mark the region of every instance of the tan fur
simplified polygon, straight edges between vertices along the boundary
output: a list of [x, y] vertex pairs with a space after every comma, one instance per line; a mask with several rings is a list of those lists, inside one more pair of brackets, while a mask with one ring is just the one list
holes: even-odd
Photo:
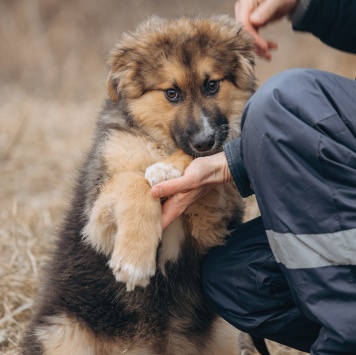
[[204, 196], [193, 205], [189, 207], [184, 215], [188, 221], [192, 235], [197, 241], [201, 253], [205, 253], [209, 249], [214, 246], [221, 244], [223, 240], [222, 235], [227, 236], [230, 232], [227, 228], [227, 221], [232, 218], [234, 211], [235, 203], [233, 202], [240, 198], [235, 186], [231, 182], [217, 187]]
[[185, 238], [184, 227], [182, 217], [179, 217], [168, 226], [163, 233], [161, 251], [159, 255], [159, 266], [162, 273], [165, 274], [165, 265], [167, 261], [176, 262], [180, 254], [180, 247]]
[[[118, 338], [109, 341], [97, 336], [89, 329], [85, 325], [81, 324], [75, 319], [64, 315], [47, 317], [48, 324], [44, 327], [39, 327], [36, 331], [36, 335], [41, 342], [44, 348], [44, 355], [64, 355], [68, 354], [83, 355], [157, 355], [156, 350], [160, 348], [160, 344], [148, 339], [144, 341], [139, 341], [133, 345], [132, 342], [126, 342]], [[210, 355], [224, 354], [228, 355], [239, 354], [240, 349], [236, 340], [238, 336], [238, 331], [233, 327], [220, 318], [218, 318], [213, 325], [212, 335], [203, 346], [198, 348], [195, 344], [189, 342], [186, 337], [180, 336], [176, 334], [171, 334], [167, 348], [167, 354], [174, 354], [195, 355], [199, 354]]]
[[[128, 291], [134, 289], [137, 285], [143, 287], [147, 285], [151, 276], [155, 273], [157, 248], [162, 236], [161, 215], [161, 205], [159, 200], [153, 198], [150, 192], [151, 187], [144, 175], [146, 168], [163, 156], [168, 154], [155, 143], [140, 136], [133, 136], [120, 132], [114, 132], [108, 139], [104, 151], [105, 165], [107, 166], [108, 178], [91, 210], [88, 223], [83, 232], [84, 238], [99, 250], [111, 256], [110, 265], [117, 280], [126, 283]], [[172, 177], [168, 175], [172, 169], [177, 171], [177, 176], [181, 176], [192, 158], [178, 150], [168, 157], [160, 160], [160, 164], [164, 164], [168, 169], [156, 183]], [[167, 247], [163, 249], [168, 255], [161, 255], [161, 262], [175, 259], [179, 251], [173, 252], [172, 248]], [[156, 167], [154, 176], [159, 176], [160, 167]], [[116, 221], [121, 221], [118, 229]], [[184, 234], [181, 226], [180, 235]]]
[[122, 354], [125, 349], [123, 346], [120, 350], [120, 345], [115, 341], [115, 347], [113, 346], [114, 342], [109, 342], [99, 338], [85, 326], [79, 323], [76, 319], [72, 319], [64, 315], [48, 317], [47, 322], [49, 323], [44, 327], [39, 327], [36, 331], [36, 335], [41, 342], [44, 348], [44, 355], [67, 355], [71, 354], [80, 355], [111, 355]]
[[211, 334], [212, 334], [210, 339], [208, 339], [204, 353], [204, 354], [209, 355], [215, 355], [224, 354], [228, 355], [233, 354], [240, 355], [241, 348], [239, 347], [239, 343], [235, 341], [239, 335], [239, 331], [220, 317], [215, 322], [212, 329]]

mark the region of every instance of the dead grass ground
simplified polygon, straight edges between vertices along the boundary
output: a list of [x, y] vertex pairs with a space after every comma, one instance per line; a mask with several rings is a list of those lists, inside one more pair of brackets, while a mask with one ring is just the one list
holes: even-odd
[[[0, 191], [0, 354], [17, 354], [17, 344], [31, 311], [41, 272], [70, 196], [70, 188], [76, 174], [76, 168], [89, 144], [94, 121], [104, 95], [106, 53], [123, 31], [133, 29], [134, 25], [153, 14], [172, 15], [187, 13], [228, 13], [232, 15], [233, 1], [209, 0], [190, 1], [154, 0], [114, 1], [74, 0], [70, 2], [55, 0], [0, 0], [0, 174], [1, 178]], [[267, 29], [265, 33], [279, 42], [280, 48], [271, 63], [258, 61], [257, 74], [261, 83], [278, 71], [291, 67], [309, 67], [327, 70], [351, 77], [356, 75], [355, 58], [328, 48], [309, 36], [293, 34], [285, 22]], [[296, 355], [300, 353], [271, 343], [274, 355]], [[248, 219], [259, 213], [254, 201], [249, 200]]]

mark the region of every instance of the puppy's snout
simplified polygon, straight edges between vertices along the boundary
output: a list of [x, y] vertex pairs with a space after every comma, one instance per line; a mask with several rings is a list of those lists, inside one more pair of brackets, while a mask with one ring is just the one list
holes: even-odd
[[214, 147], [215, 143], [215, 130], [212, 126], [208, 117], [203, 113], [200, 118], [199, 130], [194, 133], [195, 134], [190, 134], [190, 143], [194, 150], [201, 153], [210, 151]]
[[199, 152], [203, 152], [208, 151], [213, 147], [215, 143], [215, 139], [214, 134], [208, 134], [208, 135], [202, 132], [192, 137], [191, 142], [192, 146]]

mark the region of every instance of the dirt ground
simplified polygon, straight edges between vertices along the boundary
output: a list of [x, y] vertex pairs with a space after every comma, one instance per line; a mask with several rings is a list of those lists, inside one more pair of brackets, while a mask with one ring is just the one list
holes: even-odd
[[[124, 31], [132, 30], [136, 24], [154, 14], [165, 16], [196, 13], [233, 14], [233, 1], [209, 0], [131, 0], [74, 0], [70, 1], [50, 0], [0, 0], [0, 208], [0, 354], [18, 354], [16, 347], [29, 317], [43, 266], [66, 207], [77, 168], [89, 144], [95, 119], [105, 95], [106, 54]], [[354, 56], [347, 55], [327, 47], [309, 35], [293, 33], [287, 21], [283, 21], [262, 31], [266, 36], [277, 41], [279, 46], [271, 62], [257, 61], [257, 75], [260, 84], [279, 71], [295, 67], [308, 67], [331, 71], [352, 78], [356, 77], [356, 60]], [[297, 355], [301, 353], [270, 343], [273, 354]], [[255, 217], [259, 212], [252, 198], [249, 203], [247, 218]]]

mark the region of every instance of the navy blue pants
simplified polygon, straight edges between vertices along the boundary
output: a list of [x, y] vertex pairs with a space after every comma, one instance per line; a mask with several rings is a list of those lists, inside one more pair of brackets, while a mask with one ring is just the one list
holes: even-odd
[[267, 81], [250, 100], [244, 110], [241, 139], [241, 156], [252, 188], [256, 196], [262, 217], [245, 224], [235, 231], [225, 244], [212, 250], [203, 261], [203, 286], [207, 300], [223, 318], [238, 328], [258, 337], [264, 337], [315, 355], [329, 355], [356, 354], [356, 81], [317, 70], [294, 69], [284, 72]]

